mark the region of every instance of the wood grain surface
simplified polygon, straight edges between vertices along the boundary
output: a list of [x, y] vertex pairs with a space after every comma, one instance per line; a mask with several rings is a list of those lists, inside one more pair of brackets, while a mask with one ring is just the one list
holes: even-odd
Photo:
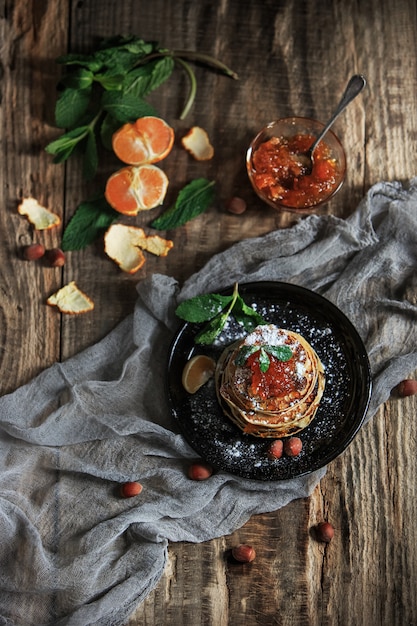
[[[329, 116], [352, 73], [364, 73], [369, 86], [334, 125], [345, 147], [349, 169], [344, 187], [322, 211], [347, 218], [370, 186], [380, 180], [407, 180], [417, 173], [417, 17], [415, 0], [321, 0], [151, 0], [0, 0], [0, 239], [0, 336], [1, 394], [10, 392], [56, 361], [63, 360], [101, 339], [134, 308], [137, 282], [155, 272], [172, 275], [181, 283], [215, 254], [238, 241], [292, 225], [294, 217], [263, 206], [252, 191], [245, 170], [245, 151], [253, 135], [267, 122], [286, 115], [310, 116], [324, 120]], [[417, 624], [417, 597], [416, 398], [392, 399], [378, 411], [343, 455], [333, 462], [311, 498], [294, 501], [282, 510], [254, 517], [232, 535], [201, 544], [170, 543], [168, 567], [161, 581], [131, 617], [128, 626], [198, 624], [214, 626], [293, 625], [411, 626]], [[187, 119], [178, 120], [189, 85], [180, 69], [149, 99], [180, 137], [194, 124], [206, 128], [216, 150], [212, 161], [196, 163], [177, 144], [163, 165], [170, 180], [169, 202], [184, 184], [199, 175], [216, 180], [217, 202], [207, 213], [169, 234], [176, 246], [165, 259], [148, 256], [145, 266], [135, 275], [126, 275], [104, 255], [102, 242], [68, 254], [64, 268], [52, 268], [22, 260], [21, 247], [40, 238], [48, 248], [60, 245], [62, 228], [37, 235], [15, 209], [21, 197], [32, 196], [61, 215], [65, 226], [80, 202], [92, 196], [116, 167], [112, 154], [104, 155], [95, 183], [85, 183], [78, 160], [56, 166], [43, 148], [60, 133], [54, 126], [55, 87], [61, 72], [54, 58], [68, 52], [90, 52], [100, 38], [130, 32], [172, 49], [202, 50], [220, 59], [240, 75], [237, 82], [197, 64], [197, 99]], [[67, 281], [75, 280], [95, 302], [95, 310], [87, 316], [62, 316], [44, 303], [48, 296]], [[239, 541], [256, 545], [257, 558], [251, 565], [230, 565], [226, 552]], [[312, 541], [311, 526], [326, 518], [336, 527], [335, 537], [329, 546]], [[249, 207], [243, 215], [233, 215], [224, 210], [227, 199], [235, 194], [245, 199]], [[131, 222], [146, 228], [150, 216], [139, 216]]]

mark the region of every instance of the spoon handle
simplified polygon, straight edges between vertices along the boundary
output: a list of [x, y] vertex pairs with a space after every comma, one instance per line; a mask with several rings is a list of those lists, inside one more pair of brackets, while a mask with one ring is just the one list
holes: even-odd
[[342, 97], [336, 109], [324, 128], [310, 148], [310, 154], [312, 154], [318, 144], [338, 117], [352, 100], [361, 92], [366, 85], [366, 79], [361, 75], [353, 75], [349, 81]]

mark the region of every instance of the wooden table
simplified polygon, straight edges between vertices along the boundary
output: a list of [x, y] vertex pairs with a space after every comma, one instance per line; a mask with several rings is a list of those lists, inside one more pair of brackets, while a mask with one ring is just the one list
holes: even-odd
[[[249, 140], [264, 123], [287, 114], [326, 119], [352, 73], [364, 73], [369, 85], [334, 127], [344, 143], [348, 160], [348, 176], [341, 193], [322, 210], [341, 217], [349, 216], [371, 184], [381, 180], [405, 180], [416, 174], [417, 138], [417, 18], [415, 0], [314, 1], [280, 0], [201, 0], [195, 3], [184, 0], [35, 0], [5, 0], [0, 4], [1, 78], [1, 210], [0, 214], [1, 332], [1, 393], [10, 392], [56, 361], [68, 358], [101, 338], [134, 309], [137, 282], [154, 272], [167, 273], [182, 282], [216, 253], [237, 241], [292, 224], [293, 216], [264, 207], [249, 187], [243, 159]], [[415, 398], [387, 401], [342, 456], [330, 464], [327, 474], [310, 498], [295, 501], [280, 511], [255, 517], [234, 534], [199, 545], [171, 544], [169, 566], [159, 584], [132, 616], [129, 624], [287, 625], [417, 625], [417, 532]], [[150, 99], [162, 116], [174, 126], [178, 137], [195, 124], [207, 129], [216, 151], [211, 162], [197, 163], [177, 146], [163, 164], [175, 190], [199, 175], [217, 180], [217, 203], [204, 215], [169, 234], [176, 245], [166, 258], [147, 257], [146, 265], [135, 275], [125, 274], [105, 256], [100, 242], [80, 251], [68, 253], [65, 268], [48, 268], [21, 260], [21, 248], [38, 237], [16, 210], [19, 199], [31, 195], [61, 215], [65, 225], [79, 203], [89, 197], [115, 167], [110, 158], [101, 165], [96, 181], [85, 183], [78, 160], [55, 166], [43, 147], [59, 134], [53, 123], [55, 87], [61, 72], [54, 59], [65, 52], [89, 52], [100, 37], [131, 32], [170, 48], [198, 50], [214, 55], [239, 74], [238, 82], [196, 65], [198, 86], [195, 104], [185, 121], [178, 120], [188, 86], [180, 68]], [[45, 304], [45, 298], [69, 280], [75, 280], [95, 301], [95, 310], [86, 316], [63, 316]], [[250, 566], [228, 568], [223, 552], [238, 541], [256, 545], [258, 557]], [[331, 521], [337, 533], [329, 546], [312, 541], [308, 529], [322, 518]], [[223, 208], [227, 199], [235, 194], [247, 200], [248, 210], [242, 215], [231, 215]], [[41, 234], [46, 247], [60, 246], [61, 228]], [[148, 215], [131, 221], [146, 227]]]

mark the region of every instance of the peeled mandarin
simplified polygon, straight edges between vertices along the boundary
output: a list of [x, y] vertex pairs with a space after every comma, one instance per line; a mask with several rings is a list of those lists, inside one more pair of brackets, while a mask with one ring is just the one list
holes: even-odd
[[213, 359], [205, 355], [196, 355], [187, 362], [184, 368], [182, 376], [182, 383], [184, 388], [188, 393], [193, 394], [197, 392], [214, 374], [216, 364]]
[[145, 116], [132, 123], [125, 124], [114, 133], [112, 139], [112, 147], [114, 152], [119, 159], [125, 163], [133, 165], [151, 164], [160, 161], [168, 155], [172, 148], [174, 141], [174, 131], [165, 121], [160, 118], [152, 116]]
[[109, 204], [117, 211], [126, 215], [136, 215], [139, 211], [151, 209], [161, 204], [165, 197], [169, 181], [166, 175], [161, 169], [154, 165], [147, 164], [139, 166], [129, 166], [122, 168], [111, 175], [107, 182], [105, 190], [105, 197]]

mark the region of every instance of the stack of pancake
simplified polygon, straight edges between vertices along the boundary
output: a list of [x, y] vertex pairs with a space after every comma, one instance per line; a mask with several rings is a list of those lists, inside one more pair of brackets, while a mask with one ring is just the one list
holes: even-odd
[[[310, 344], [299, 333], [277, 328], [274, 324], [260, 325], [243, 339], [236, 342], [226, 348], [219, 360], [216, 371], [216, 388], [218, 399], [225, 414], [244, 432], [258, 437], [279, 438], [285, 437], [304, 429], [314, 418], [324, 391], [325, 379], [323, 366], [318, 356]], [[277, 346], [286, 346], [286, 357], [282, 359], [275, 356]]]

